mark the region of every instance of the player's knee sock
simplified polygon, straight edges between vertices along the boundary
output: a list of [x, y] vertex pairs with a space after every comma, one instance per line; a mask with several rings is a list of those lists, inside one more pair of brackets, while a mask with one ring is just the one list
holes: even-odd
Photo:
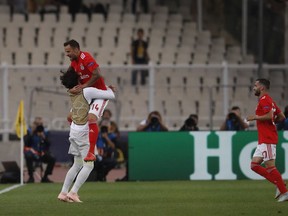
[[263, 167], [257, 163], [253, 162], [251, 162], [251, 169], [258, 174], [262, 176], [272, 183], [275, 184], [277, 183], [275, 182], [273, 177], [271, 176], [269, 172], [267, 172], [266, 168]]
[[271, 175], [274, 180], [276, 185], [281, 193], [283, 193], [287, 192], [287, 189], [281, 175], [275, 166], [270, 167], [266, 168], [267, 172]]
[[67, 173], [65, 178], [61, 192], [68, 193], [69, 190], [72, 185], [75, 178], [82, 167], [83, 162], [81, 157], [74, 157], [74, 162], [72, 166]]
[[98, 127], [96, 123], [97, 122], [92, 122], [90, 123], [89, 124], [89, 144], [90, 142], [89, 152], [95, 154], [95, 148], [98, 137]]
[[88, 162], [84, 162], [84, 163], [83, 167], [79, 173], [71, 190], [72, 192], [77, 193], [80, 188], [85, 182], [89, 176], [94, 167], [94, 162], [90, 161]]

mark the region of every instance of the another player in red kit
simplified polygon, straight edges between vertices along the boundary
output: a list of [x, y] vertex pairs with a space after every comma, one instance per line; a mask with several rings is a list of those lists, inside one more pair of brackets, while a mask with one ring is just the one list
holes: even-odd
[[[99, 66], [93, 57], [88, 53], [80, 50], [80, 46], [78, 42], [74, 40], [70, 40], [64, 43], [64, 48], [66, 56], [69, 57], [71, 62], [70, 67], [73, 67], [76, 72], [80, 75], [80, 81], [81, 85], [76, 86], [69, 91], [70, 93], [77, 94], [82, 91], [83, 88], [88, 87], [94, 87], [103, 90], [107, 89], [103, 78], [100, 73]], [[89, 128], [89, 137], [90, 147], [89, 151], [87, 155], [84, 159], [84, 161], [96, 161], [95, 150], [95, 146], [98, 136], [98, 127], [97, 123], [98, 119], [102, 116], [104, 110], [107, 105], [108, 101], [101, 99], [97, 99], [90, 104], [90, 108], [88, 116]]]
[[[258, 134], [258, 144], [252, 159], [251, 164], [251, 169], [258, 174], [262, 176], [272, 183], [277, 186], [276, 192], [275, 199], [279, 198], [278, 202], [288, 201], [288, 194], [287, 189], [281, 175], [277, 169], [275, 165], [276, 153], [276, 145], [278, 142], [278, 136], [274, 120], [279, 122], [285, 119], [284, 115], [269, 95], [268, 93], [270, 86], [270, 81], [266, 79], [257, 79], [254, 85], [253, 89], [254, 93], [259, 99], [259, 101], [256, 110], [256, 115], [247, 116], [247, 120], [250, 121], [256, 120], [257, 124]], [[263, 161], [265, 165], [265, 168], [261, 166]]]

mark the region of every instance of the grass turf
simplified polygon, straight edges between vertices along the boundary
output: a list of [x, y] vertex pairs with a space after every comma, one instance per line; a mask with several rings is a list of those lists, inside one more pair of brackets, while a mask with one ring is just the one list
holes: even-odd
[[53, 215], [65, 215], [74, 216], [85, 215], [89, 216], [93, 215], [110, 216], [145, 216], [162, 216], [218, 215], [224, 216], [239, 215], [287, 215], [288, 209], [288, 202], [278, 203], [274, 200], [274, 196], [275, 188], [266, 181], [259, 181], [243, 180], [239, 181], [172, 181], [138, 182], [100, 183], [94, 183], [88, 182], [83, 185], [79, 192], [80, 198], [84, 203], [66, 203], [58, 201], [56, 198], [63, 184], [29, 184], [0, 195], [0, 216], [28, 215], [30, 216]]

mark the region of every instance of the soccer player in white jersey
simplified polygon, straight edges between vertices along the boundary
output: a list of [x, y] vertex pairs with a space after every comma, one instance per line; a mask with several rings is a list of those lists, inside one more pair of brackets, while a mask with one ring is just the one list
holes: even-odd
[[[58, 194], [58, 199], [65, 202], [82, 202], [79, 198], [78, 191], [87, 179], [93, 169], [94, 165], [94, 161], [83, 161], [89, 150], [89, 133], [88, 120], [89, 104], [95, 99], [103, 99], [107, 100], [115, 98], [114, 92], [114, 87], [107, 88], [107, 90], [102, 90], [92, 87], [88, 87], [83, 89], [80, 93], [76, 94], [69, 94], [72, 104], [72, 122], [70, 128], [69, 140], [70, 142], [69, 154], [74, 155], [74, 162], [72, 166], [67, 173], [64, 182], [63, 186], [59, 195]], [[75, 72], [73, 68], [69, 68], [67, 71], [62, 74], [60, 78], [63, 85], [68, 89], [70, 89], [77, 85], [78, 85], [78, 81], [79, 75]], [[98, 155], [97, 148], [95, 151], [95, 155]], [[72, 183], [76, 177], [75, 184]]]

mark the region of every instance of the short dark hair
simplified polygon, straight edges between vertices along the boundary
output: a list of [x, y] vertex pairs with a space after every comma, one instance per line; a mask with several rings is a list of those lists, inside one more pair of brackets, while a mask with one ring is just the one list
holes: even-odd
[[111, 116], [112, 116], [112, 114], [111, 110], [107, 109], [106, 109], [102, 112], [104, 113], [102, 114], [107, 113]]
[[144, 33], [144, 29], [142, 28], [138, 28], [137, 32], [139, 33], [141, 33], [139, 32]]
[[72, 48], [76, 48], [80, 49], [80, 45], [79, 44], [76, 40], [72, 39], [64, 43], [64, 47], [68, 46], [69, 44]]
[[262, 78], [260, 78], [255, 81], [257, 81], [262, 85], [266, 87], [266, 89], [270, 89], [270, 81], [268, 79]]
[[69, 67], [67, 71], [66, 72], [64, 71], [59, 71], [63, 74], [60, 77], [61, 83], [68, 89], [70, 89], [79, 84], [79, 76], [77, 72], [72, 68], [74, 67]]
[[234, 110], [240, 110], [240, 107], [238, 106], [234, 106], [230, 109], [233, 111]]

